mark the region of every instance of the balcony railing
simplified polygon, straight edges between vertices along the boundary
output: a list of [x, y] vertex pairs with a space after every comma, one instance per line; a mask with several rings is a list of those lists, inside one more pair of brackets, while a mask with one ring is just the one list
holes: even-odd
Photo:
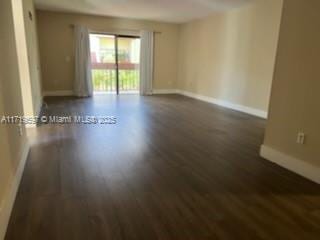
[[[94, 89], [95, 92], [107, 92], [112, 93], [116, 92], [116, 65], [112, 63], [92, 63], [91, 70], [92, 68], [92, 77]], [[125, 63], [119, 63], [119, 92], [139, 92], [139, 78], [140, 80], [139, 71], [139, 64]]]

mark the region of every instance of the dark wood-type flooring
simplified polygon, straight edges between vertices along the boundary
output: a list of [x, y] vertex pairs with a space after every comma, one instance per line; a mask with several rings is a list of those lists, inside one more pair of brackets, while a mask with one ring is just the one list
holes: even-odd
[[246, 239], [299, 240], [320, 239], [320, 186], [259, 157], [259, 148], [263, 140], [265, 121], [255, 117], [177, 95], [142, 97], [131, 95], [120, 96], [97, 96], [92, 99], [60, 98], [46, 98], [49, 107], [44, 109], [44, 115], [112, 115], [117, 117], [117, 125], [61, 125], [45, 124], [40, 126], [29, 155], [5, 240], [119, 240], [192, 240], [225, 239], [235, 240]]

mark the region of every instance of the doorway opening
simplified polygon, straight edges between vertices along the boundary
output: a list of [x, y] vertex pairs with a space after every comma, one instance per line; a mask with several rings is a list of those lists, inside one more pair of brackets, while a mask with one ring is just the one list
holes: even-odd
[[140, 87], [140, 38], [135, 36], [116, 35], [104, 34], [90, 34], [91, 69], [94, 93], [97, 94], [101, 93], [114, 94], [138, 94]]

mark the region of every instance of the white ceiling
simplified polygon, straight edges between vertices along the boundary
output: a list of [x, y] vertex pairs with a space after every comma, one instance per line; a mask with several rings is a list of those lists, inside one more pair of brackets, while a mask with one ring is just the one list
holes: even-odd
[[56, 11], [71, 12], [83, 13], [107, 16], [121, 17], [139, 19], [143, 19], [170, 22], [181, 23], [206, 16], [215, 11], [220, 11], [238, 7], [254, 0], [35, 0], [36, 6], [39, 9], [43, 9]]

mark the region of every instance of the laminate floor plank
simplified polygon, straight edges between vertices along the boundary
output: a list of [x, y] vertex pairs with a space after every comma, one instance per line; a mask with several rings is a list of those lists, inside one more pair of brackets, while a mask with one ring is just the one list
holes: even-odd
[[8, 228], [6, 240], [89, 240], [93, 239], [128, 240], [241, 240], [320, 239], [320, 186], [264, 159], [259, 156], [259, 149], [264, 137], [265, 120], [210, 104], [177, 95], [167, 95], [144, 97], [133, 95], [98, 95], [91, 98], [53, 97], [44, 98], [49, 107], [43, 109], [43, 116], [67, 116], [71, 115], [114, 116], [118, 119], [114, 125], [90, 124], [42, 124], [30, 135], [32, 144]]

